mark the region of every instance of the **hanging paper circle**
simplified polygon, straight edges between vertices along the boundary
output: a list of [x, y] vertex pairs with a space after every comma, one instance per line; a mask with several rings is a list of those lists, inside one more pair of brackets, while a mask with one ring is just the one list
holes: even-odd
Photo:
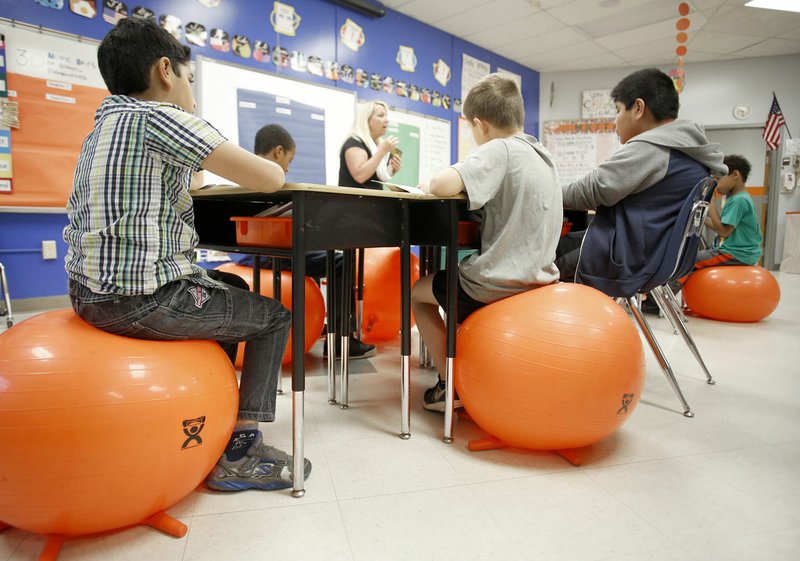
[[677, 34], [676, 39], [678, 43], [685, 43], [688, 39], [688, 35], [684, 32], [682, 31]]
[[687, 48], [685, 46], [681, 45], [677, 47], [675, 51], [676, 55], [680, 56], [684, 56], [687, 52]]
[[679, 14], [682, 16], [686, 16], [689, 12], [689, 6], [686, 2], [682, 2], [678, 7]]
[[682, 18], [678, 20], [676, 24], [676, 28], [681, 31], [684, 31], [690, 27], [690, 20], [687, 18]]

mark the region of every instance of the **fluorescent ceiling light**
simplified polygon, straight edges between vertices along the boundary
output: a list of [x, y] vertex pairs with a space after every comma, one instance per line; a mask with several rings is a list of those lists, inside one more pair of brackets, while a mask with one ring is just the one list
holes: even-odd
[[768, 9], [785, 11], [796, 12], [800, 13], [800, 0], [751, 0], [744, 5], [748, 7]]

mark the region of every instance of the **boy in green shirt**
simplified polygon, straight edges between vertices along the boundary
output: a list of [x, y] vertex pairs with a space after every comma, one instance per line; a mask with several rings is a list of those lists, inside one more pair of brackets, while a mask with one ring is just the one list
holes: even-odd
[[718, 179], [717, 192], [728, 197], [720, 216], [715, 204], [710, 204], [709, 213], [705, 220], [705, 225], [718, 233], [723, 240], [720, 246], [699, 251], [694, 268], [695, 269], [724, 265], [755, 265], [761, 255], [762, 236], [753, 201], [746, 191], [745, 184], [751, 169], [750, 163], [741, 155], [732, 155], [724, 157], [724, 163], [730, 172]]

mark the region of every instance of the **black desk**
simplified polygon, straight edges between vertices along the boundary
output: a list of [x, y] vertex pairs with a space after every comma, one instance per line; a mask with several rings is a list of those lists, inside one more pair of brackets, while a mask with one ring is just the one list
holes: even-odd
[[[456, 338], [456, 319], [458, 225], [459, 203], [465, 200], [463, 195], [445, 198], [361, 189], [303, 184], [288, 184], [276, 193], [258, 193], [234, 186], [218, 186], [194, 192], [195, 225], [202, 247], [224, 251], [235, 251], [292, 258], [292, 326], [293, 458], [293, 496], [300, 497], [305, 493], [303, 476], [305, 368], [304, 358], [305, 252], [313, 250], [349, 249], [399, 246], [401, 250], [402, 329], [401, 352], [401, 438], [410, 438], [410, 245], [444, 245], [447, 249], [448, 288], [446, 373], [447, 397], [445, 412], [444, 441], [452, 443], [453, 398], [453, 367]], [[239, 246], [236, 241], [236, 231], [231, 216], [253, 216], [270, 204], [292, 200], [292, 250]]]

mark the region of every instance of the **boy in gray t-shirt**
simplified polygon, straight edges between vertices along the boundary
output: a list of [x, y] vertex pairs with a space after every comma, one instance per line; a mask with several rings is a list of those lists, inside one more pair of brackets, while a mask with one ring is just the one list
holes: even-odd
[[[463, 161], [437, 173], [422, 190], [440, 196], [453, 195], [464, 191], [468, 197], [470, 210], [482, 210], [483, 218], [479, 251], [464, 259], [459, 266], [458, 323], [463, 322], [470, 313], [487, 304], [558, 280], [559, 273], [554, 261], [563, 218], [561, 189], [552, 157], [535, 138], [523, 133], [524, 113], [523, 100], [515, 82], [498, 74], [491, 74], [483, 79], [470, 90], [463, 106], [464, 115], [471, 124], [473, 136], [479, 148]], [[425, 392], [424, 408], [436, 411], [444, 411], [445, 383], [443, 379], [446, 340], [445, 327], [438, 309], [446, 303], [446, 274], [441, 271], [420, 279], [412, 289], [412, 306], [419, 330], [440, 372], [437, 384]], [[456, 407], [461, 405], [456, 396]]]

